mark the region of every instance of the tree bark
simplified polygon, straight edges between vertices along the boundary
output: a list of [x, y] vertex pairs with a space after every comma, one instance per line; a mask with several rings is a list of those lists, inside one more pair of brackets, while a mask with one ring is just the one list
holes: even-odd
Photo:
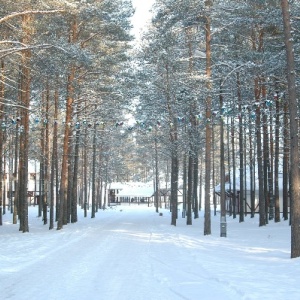
[[[87, 217], [88, 205], [89, 200], [88, 197], [88, 153], [87, 144], [88, 140], [87, 135], [87, 129], [85, 126], [84, 133], [84, 147], [82, 151], [83, 151], [83, 193], [84, 197], [83, 202], [84, 213], [84, 217]], [[109, 201], [111, 200], [109, 199], [108, 199]]]
[[[211, 114], [212, 98], [210, 93], [212, 88], [211, 79], [211, 19], [209, 15], [206, 18], [206, 22], [205, 26], [206, 32], [206, 76], [207, 84], [206, 84], [208, 95], [206, 99], [206, 133], [205, 142], [206, 140], [205, 149], [205, 201], [204, 224], [204, 235], [211, 235], [211, 214], [210, 201], [211, 179], [211, 163], [212, 133]], [[206, 1], [205, 4], [209, 12], [212, 5], [211, 1]]]
[[256, 136], [257, 142], [256, 140], [257, 146], [257, 169], [258, 173], [259, 191], [259, 226], [263, 226], [266, 225], [265, 201], [264, 194], [264, 189], [263, 168], [263, 159], [261, 130], [261, 124], [260, 93], [261, 90], [259, 84], [259, 78], [255, 79], [255, 97], [257, 106], [256, 111]]
[[193, 201], [194, 219], [200, 218], [199, 217], [199, 209], [198, 192], [198, 175], [199, 171], [198, 164], [199, 164], [198, 157], [198, 152], [195, 146], [194, 160], [194, 164], [193, 185]]
[[233, 198], [232, 200], [233, 210], [233, 219], [237, 218], [236, 217], [237, 211], [237, 199], [236, 180], [236, 159], [235, 143], [234, 124], [234, 119], [232, 116], [231, 121], [231, 142], [232, 164], [233, 168], [232, 169], [232, 187], [231, 185], [232, 192], [231, 194]]
[[159, 208], [159, 178], [158, 161], [158, 153], [157, 136], [157, 128], [155, 131], [155, 165], [155, 204], [157, 214], [159, 211], [158, 206]]
[[[24, 50], [22, 53], [22, 62], [21, 85], [21, 94], [22, 111], [20, 123], [21, 123], [20, 130], [21, 131], [20, 138], [20, 157], [19, 164], [20, 162], [19, 175], [19, 189], [20, 211], [20, 231], [25, 232], [29, 232], [28, 215], [27, 189], [28, 181], [28, 162], [29, 140], [29, 118], [30, 96], [31, 74], [30, 64], [31, 54], [31, 50]], [[32, 30], [32, 24], [33, 20], [30, 15], [22, 15], [22, 27], [24, 35], [23, 34], [22, 43], [29, 44], [31, 40]]]
[[69, 145], [70, 127], [69, 125], [71, 122], [73, 107], [72, 109], [73, 103], [73, 83], [75, 75], [75, 69], [73, 66], [70, 73], [68, 77], [68, 92], [66, 104], [65, 130], [64, 131], [63, 153], [61, 171], [61, 178], [59, 194], [59, 209], [57, 226], [57, 230], [62, 229], [65, 223], [65, 217], [67, 213], [67, 198], [68, 176], [68, 167]]
[[290, 176], [291, 180], [290, 185], [291, 213], [291, 258], [295, 258], [300, 256], [300, 185], [299, 156], [299, 144], [298, 112], [296, 89], [296, 79], [294, 55], [293, 41], [290, 19], [290, 6], [288, 0], [281, 0], [284, 30], [286, 52], [287, 58], [287, 69], [288, 91], [289, 102], [290, 122], [290, 157], [291, 165]]
[[289, 134], [288, 125], [289, 127], [288, 103], [286, 99], [284, 99], [283, 118], [283, 151], [284, 149], [283, 158], [283, 218], [284, 220], [288, 220], [288, 216], [289, 212], [288, 213], [289, 201], [289, 156], [290, 152], [289, 143]]
[[175, 141], [172, 146], [172, 156], [171, 165], [172, 163], [171, 170], [171, 214], [172, 212], [171, 221], [171, 225], [177, 226], [176, 225], [177, 216], [178, 198], [178, 160], [177, 145], [177, 141]]
[[183, 200], [183, 208], [182, 217], [185, 218], [187, 214], [187, 155], [185, 151], [182, 164], [183, 184], [183, 196], [182, 194]]
[[[263, 106], [263, 110], [264, 112], [262, 117], [263, 137], [263, 179], [264, 193], [265, 205], [266, 223], [268, 223], [268, 218], [270, 201], [269, 194], [269, 187], [268, 183], [269, 179], [269, 170], [270, 166], [269, 155], [270, 150], [269, 147], [269, 141], [268, 124], [268, 120], [266, 112], [267, 108], [266, 103], [264, 100]], [[262, 99], [266, 99], [266, 92], [265, 79], [263, 78], [261, 82], [262, 82]]]
[[252, 117], [250, 112], [249, 117], [249, 161], [250, 181], [250, 200], [251, 214], [251, 218], [254, 218], [255, 214], [255, 158], [253, 142], [253, 130]]
[[96, 165], [96, 121], [94, 124], [93, 141], [92, 150], [93, 148], [92, 165], [92, 203], [91, 214], [91, 218], [95, 218], [96, 204]]
[[[49, 230], [53, 229], [54, 227], [54, 199], [58, 200], [57, 194], [55, 192], [56, 188], [54, 187], [56, 186], [55, 181], [57, 165], [56, 163], [57, 161], [57, 137], [58, 137], [57, 133], [58, 129], [57, 127], [58, 109], [58, 88], [57, 86], [55, 91], [54, 98], [54, 113], [53, 132], [52, 151], [51, 164], [51, 168], [50, 189], [50, 204], [49, 225]], [[56, 205], [57, 207], [57, 202]]]
[[274, 172], [274, 180], [275, 178], [274, 186], [275, 196], [274, 194], [275, 200], [275, 222], [280, 222], [280, 207], [279, 186], [279, 150], [280, 140], [279, 136], [280, 128], [280, 115], [279, 117], [280, 109], [280, 105], [279, 94], [276, 90], [275, 96], [274, 94], [276, 110], [275, 116], [276, 114], [275, 127], [275, 143]]
[[[68, 171], [69, 153], [70, 149], [69, 145], [71, 132], [70, 125], [72, 121], [73, 108], [74, 98], [74, 93], [75, 69], [75, 65], [71, 66], [67, 81], [67, 91], [66, 108], [65, 125], [63, 147], [63, 153], [61, 171], [61, 179], [59, 195], [59, 209], [57, 227], [58, 230], [62, 229], [63, 225], [67, 223], [68, 203], [67, 193], [68, 191]], [[76, 43], [78, 36], [78, 27], [77, 20], [76, 16], [73, 16], [70, 28], [69, 37], [69, 43]]]
[[[226, 232], [226, 201], [225, 180], [225, 157], [224, 136], [224, 127], [223, 118], [221, 118], [220, 121], [220, 177], [221, 191], [220, 195], [221, 201], [220, 199], [221, 208], [221, 212], [220, 216], [221, 220], [221, 229], [220, 236], [222, 237], [226, 237], [227, 233]], [[222, 109], [223, 105], [223, 94], [222, 87], [221, 85], [219, 98], [220, 100], [220, 110]], [[225, 231], [224, 229], [222, 226], [225, 226]]]
[[78, 188], [77, 183], [78, 185], [78, 179], [79, 159], [79, 154], [80, 134], [81, 130], [80, 127], [76, 129], [75, 138], [74, 160], [73, 177], [72, 176], [73, 181], [72, 186], [72, 190], [71, 209], [71, 223], [73, 223], [77, 222], [78, 218], [77, 211], [77, 206], [78, 202], [77, 200], [78, 196], [77, 194]]
[[[0, 128], [0, 226], [4, 225], [3, 224], [2, 218], [3, 208], [3, 201], [2, 197], [3, 193], [3, 188], [2, 184], [3, 180], [3, 166], [2, 162], [3, 150], [4, 142], [3, 144], [4, 138], [4, 132], [5, 128], [3, 127], [4, 128]], [[5, 80], [4, 75], [4, 62], [5, 61], [1, 60], [1, 68], [0, 95], [0, 119], [2, 122], [1, 126], [4, 126], [3, 110], [4, 106], [4, 92], [5, 88], [4, 84]]]
[[[192, 201], [193, 183], [193, 157], [191, 152], [193, 151], [189, 150], [188, 159], [188, 178], [187, 199], [187, 219], [186, 224], [188, 225], [192, 225]], [[191, 148], [191, 145], [190, 146]]]
[[239, 169], [240, 169], [239, 176], [240, 183], [239, 188], [239, 222], [244, 222], [245, 198], [244, 200], [244, 196], [245, 194], [244, 187], [244, 151], [243, 126], [242, 104], [241, 88], [240, 83], [239, 73], [237, 73], [237, 95], [238, 99], [239, 115], [239, 156], [240, 160]]

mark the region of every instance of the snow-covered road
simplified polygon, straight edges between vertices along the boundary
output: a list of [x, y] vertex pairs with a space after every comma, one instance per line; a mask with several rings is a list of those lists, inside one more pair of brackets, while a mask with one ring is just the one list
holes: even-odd
[[[137, 300], [216, 299], [258, 299], [263, 292], [263, 299], [295, 299], [283, 297], [287, 287], [292, 295], [300, 292], [298, 283], [300, 278], [299, 271], [300, 260], [289, 260], [288, 247], [282, 248], [283, 241], [278, 238], [289, 229], [282, 224], [278, 227], [277, 236], [272, 234], [273, 243], [267, 242], [268, 246], [262, 244], [264, 239], [256, 233], [263, 233], [264, 229], [259, 230], [255, 225], [250, 242], [258, 241], [256, 246], [240, 238], [240, 243], [236, 244], [238, 235], [243, 233], [236, 228], [243, 228], [243, 224], [237, 224], [233, 231], [233, 240], [229, 238], [220, 238], [217, 231], [214, 236], [203, 237], [203, 219], [194, 220], [195, 226], [186, 226], [181, 218], [177, 227], [170, 226], [170, 216], [166, 210], [162, 217], [155, 213], [154, 208], [122, 206], [112, 210], [100, 211], [95, 219], [81, 218], [78, 223], [65, 226], [61, 231], [54, 230], [50, 231], [44, 226], [39, 218], [34, 217], [35, 212], [31, 210], [30, 232], [25, 234], [19, 233], [17, 226], [10, 224], [10, 216], [4, 216], [7, 220], [0, 230], [1, 251], [0, 256], [0, 275], [1, 299], [23, 300], [46, 299], [75, 300], [79, 299], [128, 300]], [[286, 285], [274, 295], [273, 290], [277, 284]], [[291, 267], [283, 273], [279, 270]], [[273, 274], [279, 268], [278, 275]], [[219, 227], [216, 221], [215, 230]], [[267, 232], [270, 239], [272, 233]]]

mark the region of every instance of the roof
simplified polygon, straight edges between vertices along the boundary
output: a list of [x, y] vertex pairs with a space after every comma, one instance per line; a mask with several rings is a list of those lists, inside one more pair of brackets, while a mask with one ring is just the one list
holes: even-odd
[[[247, 190], [251, 190], [251, 184], [249, 171], [247, 169], [246, 178], [246, 182], [244, 182], [244, 189]], [[240, 189], [240, 178], [238, 170], [236, 173], [236, 181], [235, 183], [236, 191], [239, 191]], [[233, 183], [231, 183], [227, 181], [226, 183], [225, 181], [225, 190], [227, 191], [231, 189], [232, 191], [233, 187]], [[280, 172], [279, 175], [278, 182], [279, 186], [279, 190], [282, 190], [282, 175]], [[254, 183], [257, 190], [259, 185], [258, 181], [258, 177], [256, 173], [255, 180], [255, 182]], [[219, 184], [214, 188], [217, 193], [221, 191], [221, 185]], [[231, 172], [231, 181], [232, 179], [233, 174]]]
[[109, 189], [115, 189], [119, 190], [118, 194], [116, 195], [119, 197], [152, 197], [154, 193], [154, 190], [153, 183], [149, 183], [133, 182], [119, 183], [115, 182], [110, 184]]

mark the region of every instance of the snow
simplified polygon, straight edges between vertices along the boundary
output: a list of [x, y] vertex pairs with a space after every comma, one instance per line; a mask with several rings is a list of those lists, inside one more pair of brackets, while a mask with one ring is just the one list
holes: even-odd
[[122, 197], [145, 197], [149, 198], [153, 196], [154, 192], [154, 189], [153, 182], [144, 183], [140, 182], [126, 182], [122, 183], [118, 182], [114, 182], [109, 185], [109, 189], [114, 189], [118, 190], [118, 192], [115, 196]]
[[239, 223], [237, 219], [227, 218], [227, 237], [220, 237], [220, 215], [212, 216], [212, 235], [203, 236], [204, 221], [202, 212], [199, 219], [193, 220], [193, 226], [187, 226], [184, 218], [179, 217], [176, 227], [170, 225], [171, 218], [169, 210], [160, 209], [162, 216], [156, 213], [155, 208], [145, 205], [124, 205], [109, 209], [99, 211], [94, 219], [83, 217], [83, 212], [79, 210], [79, 221], [74, 224], [68, 224], [61, 230], [48, 230], [48, 225], [42, 225], [42, 219], [37, 217], [37, 207], [29, 207], [30, 233], [20, 233], [17, 225], [12, 225], [12, 214], [6, 213], [3, 217], [4, 224], [0, 228], [0, 275], [1, 299], [21, 300], [26, 299], [58, 299], [71, 300], [88, 299], [119, 300], [158, 299], [167, 300], [186, 299], [190, 300], [207, 299], [273, 299], [299, 299], [300, 287], [300, 259], [290, 259], [290, 228], [287, 220], [277, 223], [272, 222], [264, 227], [258, 227], [258, 216], [252, 220], [248, 215], [243, 223]]
[[[244, 188], [249, 191], [251, 190], [251, 186], [250, 171], [248, 167], [247, 167], [244, 175], [246, 179], [246, 182], [244, 182]], [[240, 189], [240, 173], [239, 168], [236, 172], [235, 177], [236, 175], [235, 185], [236, 191], [239, 191]], [[226, 191], [232, 189], [233, 189], [233, 172], [231, 169], [230, 176], [232, 183], [228, 182], [225, 183], [225, 189]], [[278, 178], [278, 185], [279, 191], [282, 191], [283, 187], [283, 174], [281, 173], [279, 173]], [[253, 184], [257, 187], [259, 186], [258, 174], [256, 172], [255, 175], [255, 179]], [[221, 190], [221, 185], [219, 184], [214, 188], [216, 192], [220, 192]]]

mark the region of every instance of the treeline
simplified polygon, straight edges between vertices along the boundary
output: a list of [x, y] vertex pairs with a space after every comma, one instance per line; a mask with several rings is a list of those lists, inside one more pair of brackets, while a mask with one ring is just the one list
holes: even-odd
[[[171, 224], [176, 225], [177, 211], [177, 194], [179, 178], [183, 177], [183, 205], [188, 224], [192, 224], [192, 213], [196, 219], [203, 196], [205, 204], [204, 234], [211, 234], [210, 209], [210, 200], [216, 196], [211, 194], [214, 187], [220, 183], [221, 219], [225, 222], [227, 210], [234, 218], [238, 213], [240, 222], [244, 221], [245, 214], [250, 211], [252, 218], [256, 210], [255, 193], [258, 193], [259, 225], [264, 227], [271, 219], [279, 223], [282, 214], [285, 221], [291, 216], [293, 257], [300, 255], [299, 231], [295, 229], [300, 223], [299, 164], [299, 102], [296, 96], [299, 92], [298, 62], [299, 46], [299, 4], [296, 0], [289, 5], [288, 1], [201, 1], [159, 1], [155, 4], [151, 30], [144, 36], [144, 46], [138, 54], [142, 65], [139, 75], [143, 84], [140, 90], [142, 99], [139, 114], [151, 125], [163, 122], [165, 126], [156, 126], [154, 141], [160, 140], [162, 153], [167, 154], [171, 162], [171, 187], [172, 217]], [[197, 192], [197, 186], [204, 187], [204, 196], [201, 190]], [[283, 179], [282, 187], [278, 182], [281, 175]], [[250, 195], [250, 202], [246, 201], [248, 191]], [[235, 183], [239, 179], [239, 186]], [[225, 185], [225, 181], [231, 185]]]
[[[28, 215], [28, 196], [39, 198], [39, 216], [43, 216], [43, 221], [51, 230], [57, 220], [57, 229], [61, 229], [64, 224], [77, 221], [77, 201], [87, 211], [91, 204], [91, 216], [94, 217], [96, 210], [104, 204], [102, 197], [103, 182], [108, 182], [111, 171], [122, 162], [111, 157], [117, 157], [115, 144], [119, 133], [112, 130], [127, 101], [128, 88], [130, 84], [130, 43], [132, 39], [130, 18], [133, 13], [131, 2], [126, 0], [108, 1], [0, 1], [0, 65], [0, 118], [1, 122], [0, 139], [0, 222], [2, 226], [2, 214], [10, 207], [15, 225], [19, 221], [21, 232], [29, 232]], [[28, 186], [28, 160], [39, 161], [37, 172], [29, 175], [34, 179], [39, 174], [37, 193], [29, 195]]]
[[[137, 170], [146, 179], [155, 179], [155, 202], [158, 211], [160, 180], [170, 182], [172, 219], [170, 224], [175, 225], [178, 217], [178, 199], [179, 179], [183, 178], [183, 215], [190, 226], [204, 204], [204, 235], [211, 235], [211, 201], [213, 188], [220, 182], [221, 220], [225, 223], [227, 212], [243, 223], [246, 212], [254, 216], [256, 210], [255, 193], [258, 192], [259, 225], [263, 226], [272, 220], [279, 223], [281, 214], [285, 220], [290, 219], [292, 231], [292, 257], [300, 256], [299, 133], [298, 69], [299, 39], [299, 4], [297, 0], [289, 4], [287, 0], [247, 1], [235, 1], [157, 0], [153, 8], [154, 15], [149, 29], [136, 53], [130, 51], [130, 17], [133, 12], [130, 1], [48, 1], [40, 2], [28, 1], [1, 1], [0, 18], [1, 49], [0, 114], [1, 123], [0, 140], [0, 178], [8, 175], [14, 199], [12, 209], [15, 224], [20, 218], [20, 231], [28, 232], [28, 159], [34, 159], [40, 162], [39, 212], [52, 229], [56, 220], [58, 229], [70, 222], [77, 222], [77, 201], [87, 211], [91, 197], [91, 217], [106, 200], [101, 198], [103, 185], [112, 180], [126, 180], [132, 175], [138, 177]], [[125, 127], [125, 112], [135, 112], [136, 124]], [[0, 210], [5, 209], [6, 189], [1, 180], [0, 191]], [[282, 194], [278, 193], [280, 173], [283, 179]], [[245, 201], [250, 188], [250, 202]], [[228, 189], [225, 180], [231, 183]], [[47, 206], [50, 210], [48, 221]]]

